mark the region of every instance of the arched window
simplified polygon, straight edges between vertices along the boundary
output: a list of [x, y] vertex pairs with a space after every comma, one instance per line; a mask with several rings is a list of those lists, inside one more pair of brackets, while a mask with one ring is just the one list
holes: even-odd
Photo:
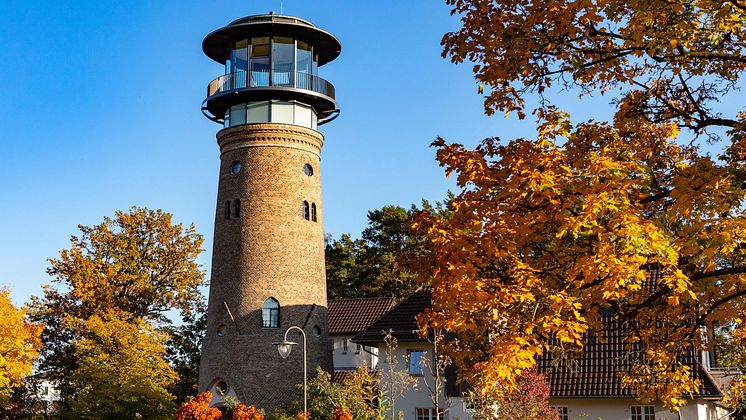
[[310, 220], [310, 209], [309, 202], [307, 201], [303, 201], [303, 209], [302, 207], [303, 214], [303, 218], [306, 220]]
[[313, 203], [311, 205], [311, 219], [313, 222], [317, 222], [317, 210], [316, 205], [317, 204]]
[[279, 316], [280, 306], [278, 301], [273, 298], [269, 298], [264, 301], [262, 308], [262, 328], [279, 328]]
[[225, 220], [230, 219], [231, 213], [231, 201], [226, 201], [225, 203], [224, 214]]
[[238, 218], [240, 217], [241, 207], [241, 203], [239, 199], [235, 199], [234, 202], [234, 218]]

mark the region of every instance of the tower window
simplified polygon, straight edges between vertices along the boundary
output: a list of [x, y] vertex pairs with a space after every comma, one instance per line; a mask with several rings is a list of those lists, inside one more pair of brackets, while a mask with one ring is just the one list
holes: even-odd
[[279, 316], [280, 306], [278, 301], [273, 298], [269, 298], [264, 301], [262, 308], [262, 328], [279, 328]]
[[231, 218], [231, 201], [226, 201], [225, 203], [224, 212], [224, 216], [226, 220]]
[[311, 205], [311, 219], [313, 222], [317, 222], [317, 210], [316, 205], [317, 204], [313, 203]]
[[234, 203], [234, 213], [233, 217], [235, 218], [239, 218], [240, 217], [241, 207], [241, 203], [239, 199], [235, 199], [233, 205]]
[[305, 164], [304, 167], [304, 173], [308, 176], [313, 176], [314, 170], [313, 172], [313, 167], [309, 164]]
[[239, 173], [241, 171], [242, 167], [242, 165], [240, 161], [236, 161], [232, 163], [230, 172], [234, 175]]
[[306, 220], [310, 220], [310, 207], [309, 202], [304, 200], [303, 203], [302, 211], [303, 217]]

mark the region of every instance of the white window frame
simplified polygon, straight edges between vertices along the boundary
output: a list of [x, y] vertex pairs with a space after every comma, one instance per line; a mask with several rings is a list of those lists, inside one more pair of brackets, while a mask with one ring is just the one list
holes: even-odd
[[567, 406], [551, 406], [550, 408], [556, 411], [557, 412], [559, 420], [569, 420], [569, 410]]
[[440, 410], [440, 415], [438, 416], [435, 408], [415, 408], [415, 420], [444, 420], [443, 410]]
[[644, 406], [640, 405], [630, 406], [630, 420], [655, 420], [655, 406], [649, 405]]

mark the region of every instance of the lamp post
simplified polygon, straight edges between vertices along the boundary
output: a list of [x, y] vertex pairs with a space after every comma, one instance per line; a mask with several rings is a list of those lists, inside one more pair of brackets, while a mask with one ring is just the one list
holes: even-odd
[[303, 381], [304, 403], [304, 415], [308, 414], [307, 405], [307, 351], [306, 334], [300, 327], [294, 326], [290, 326], [285, 332], [283, 341], [278, 343], [272, 343], [276, 346], [281, 357], [285, 359], [289, 356], [292, 350], [292, 346], [299, 344], [288, 340], [288, 334], [291, 330], [295, 329], [299, 331], [303, 338]]

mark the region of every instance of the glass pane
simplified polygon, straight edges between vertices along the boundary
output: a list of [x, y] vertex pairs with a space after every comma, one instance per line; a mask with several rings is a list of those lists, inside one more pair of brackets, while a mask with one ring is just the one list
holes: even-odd
[[225, 114], [224, 115], [224, 127], [229, 127], [230, 125], [230, 110], [226, 110]]
[[255, 102], [247, 104], [247, 123], [264, 123], [269, 122], [269, 102]]
[[235, 48], [233, 56], [235, 77], [235, 88], [246, 88], [246, 74], [248, 62], [248, 40], [242, 40], [237, 42]]
[[259, 38], [253, 38], [250, 53], [250, 72], [251, 86], [269, 86], [270, 52], [270, 44], [269, 37], [261, 37]]
[[246, 123], [246, 104], [242, 104], [231, 107], [230, 121], [230, 125], [233, 126]]
[[302, 41], [298, 41], [297, 54], [297, 81], [296, 87], [303, 89], [312, 90], [313, 61], [311, 45]]
[[310, 128], [312, 127], [312, 109], [305, 105], [299, 104], [295, 104], [295, 117], [294, 115], [295, 124], [298, 125]]
[[286, 37], [273, 37], [272, 42], [272, 85], [279, 86], [294, 87], [294, 39]]
[[286, 102], [273, 102], [271, 112], [271, 121], [274, 123], [281, 123], [292, 124], [294, 123], [293, 112], [293, 104]]

